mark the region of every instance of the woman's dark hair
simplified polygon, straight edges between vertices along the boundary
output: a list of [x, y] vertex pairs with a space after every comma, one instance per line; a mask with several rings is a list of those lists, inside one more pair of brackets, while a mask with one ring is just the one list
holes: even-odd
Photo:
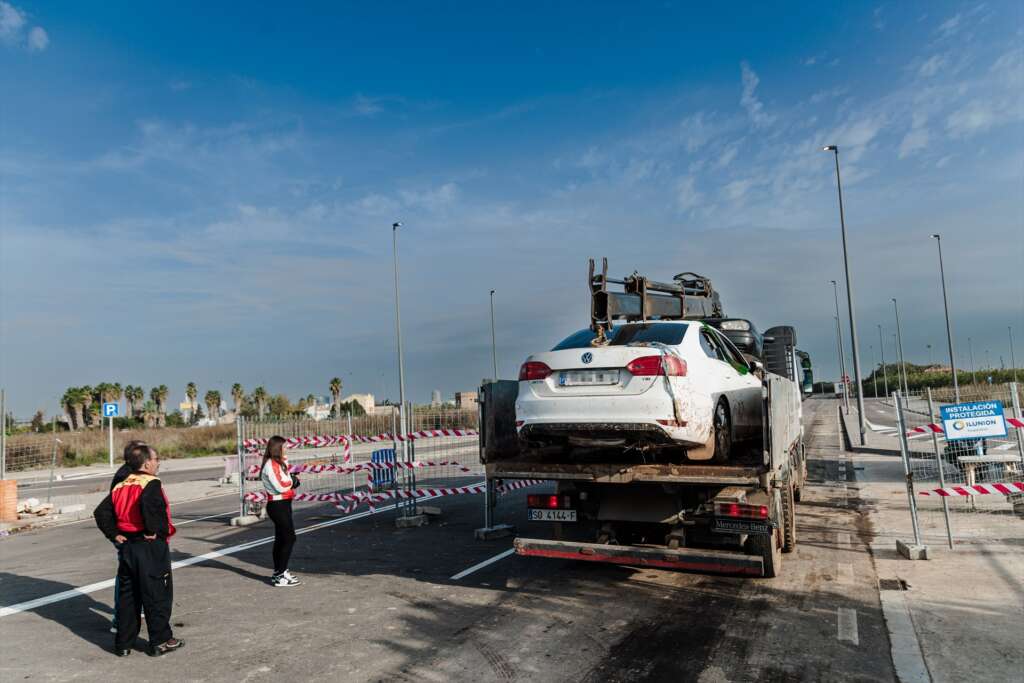
[[284, 446], [287, 441], [284, 437], [276, 435], [269, 439], [260, 468], [261, 473], [268, 460], [272, 459], [281, 464], [283, 463], [284, 452]]

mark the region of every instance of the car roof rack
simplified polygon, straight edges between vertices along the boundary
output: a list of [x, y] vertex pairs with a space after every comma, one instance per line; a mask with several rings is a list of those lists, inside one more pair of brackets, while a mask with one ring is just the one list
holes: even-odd
[[[724, 314], [719, 295], [714, 289], [709, 278], [690, 272], [680, 273], [673, 278], [674, 283], [657, 282], [641, 275], [636, 271], [631, 275], [621, 279], [609, 278], [607, 274], [608, 266], [607, 258], [603, 258], [601, 272], [595, 273], [595, 259], [589, 259], [588, 285], [591, 293], [591, 329], [602, 339], [615, 320], [646, 322], [650, 320], [698, 320], [704, 318], [722, 318]], [[622, 286], [621, 292], [609, 290], [609, 285]]]

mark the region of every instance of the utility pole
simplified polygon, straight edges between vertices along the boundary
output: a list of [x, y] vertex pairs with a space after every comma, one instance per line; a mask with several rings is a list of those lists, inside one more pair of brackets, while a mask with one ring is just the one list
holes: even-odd
[[968, 337], [969, 353], [971, 364], [972, 380], [974, 385], [977, 386], [977, 382], [975, 365], [973, 353], [972, 341], [971, 337]]
[[878, 328], [880, 343], [881, 355], [881, 359], [883, 371], [884, 393], [885, 397], [889, 396], [887, 380], [887, 371], [884, 356], [884, 345], [882, 327], [879, 323]]
[[[399, 430], [402, 435], [407, 434], [406, 421], [406, 413], [404, 375], [404, 363], [402, 337], [400, 319], [400, 302], [399, 267], [397, 241], [397, 229], [403, 225], [400, 221], [392, 224], [393, 232], [393, 249], [396, 304], [396, 326], [399, 373], [399, 389], [400, 393], [399, 410]], [[405, 461], [407, 452], [407, 442], [404, 438], [401, 442], [402, 448], [403, 462]]]
[[903, 379], [904, 395], [909, 395], [909, 390], [908, 379], [902, 345], [901, 328], [899, 318], [897, 300], [892, 298], [895, 313], [896, 323], [896, 328], [897, 348], [899, 360], [902, 369]]
[[[873, 394], [876, 399], [878, 398], [877, 385], [877, 370], [872, 372], [873, 386]], [[873, 359], [873, 345], [869, 345], [869, 349]]]
[[937, 240], [940, 268], [940, 275], [942, 287], [946, 326], [948, 347], [955, 398], [956, 402], [960, 403], [960, 396], [951, 330], [951, 326], [942, 255], [941, 242], [941, 236], [938, 234], [932, 234], [932, 238]]
[[850, 409], [849, 404], [847, 374], [845, 366], [845, 356], [843, 348], [837, 289], [837, 284], [836, 280], [831, 280], [834, 289], [834, 293], [836, 313], [835, 317], [837, 328], [838, 349], [841, 374], [841, 381], [843, 393], [845, 413], [849, 415]]
[[851, 275], [849, 264], [840, 171], [837, 145], [830, 145], [823, 148], [823, 151], [830, 151], [834, 153], [836, 171], [843, 252], [844, 267], [852, 350], [859, 416], [859, 427], [860, 445], [866, 445], [866, 421], [863, 397], [863, 392], [858, 340], [856, 327]]
[[495, 290], [491, 289], [490, 292], [490, 306], [491, 320], [492, 342], [493, 379], [496, 383], [498, 380], [498, 376], [496, 350], [495, 318], [494, 309], [494, 298]]
[[1013, 372], [1014, 382], [1017, 382], [1017, 371], [1015, 358], [1014, 353], [1014, 348], [1012, 332], [1012, 327], [1008, 325], [1007, 329], [1008, 329], [1009, 338], [1010, 352], [1011, 364]]

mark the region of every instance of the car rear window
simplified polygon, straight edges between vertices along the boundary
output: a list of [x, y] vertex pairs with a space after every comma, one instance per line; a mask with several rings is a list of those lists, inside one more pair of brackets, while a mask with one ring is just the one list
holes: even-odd
[[[622, 346], [638, 343], [649, 343], [653, 342], [673, 345], [681, 343], [687, 329], [687, 325], [679, 323], [631, 323], [613, 327], [609, 335], [611, 346]], [[552, 349], [553, 351], [589, 347], [596, 334], [588, 328], [580, 330], [563, 340]]]

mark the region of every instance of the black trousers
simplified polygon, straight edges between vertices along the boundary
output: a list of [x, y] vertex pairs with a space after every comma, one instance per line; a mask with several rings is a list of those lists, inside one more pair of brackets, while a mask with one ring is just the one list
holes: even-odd
[[122, 544], [119, 555], [119, 564], [117, 580], [117, 634], [115, 640], [115, 649], [127, 649], [132, 647], [140, 632], [140, 615], [144, 606], [150, 644], [154, 646], [164, 643], [173, 636], [170, 624], [173, 594], [169, 548], [165, 540], [158, 539], [153, 541], [132, 540]]
[[290, 558], [296, 539], [292, 514], [292, 500], [281, 500], [279, 501], [269, 501], [266, 506], [267, 514], [273, 522], [275, 527], [275, 539], [272, 552], [274, 567], [274, 573], [278, 574], [287, 570]]

